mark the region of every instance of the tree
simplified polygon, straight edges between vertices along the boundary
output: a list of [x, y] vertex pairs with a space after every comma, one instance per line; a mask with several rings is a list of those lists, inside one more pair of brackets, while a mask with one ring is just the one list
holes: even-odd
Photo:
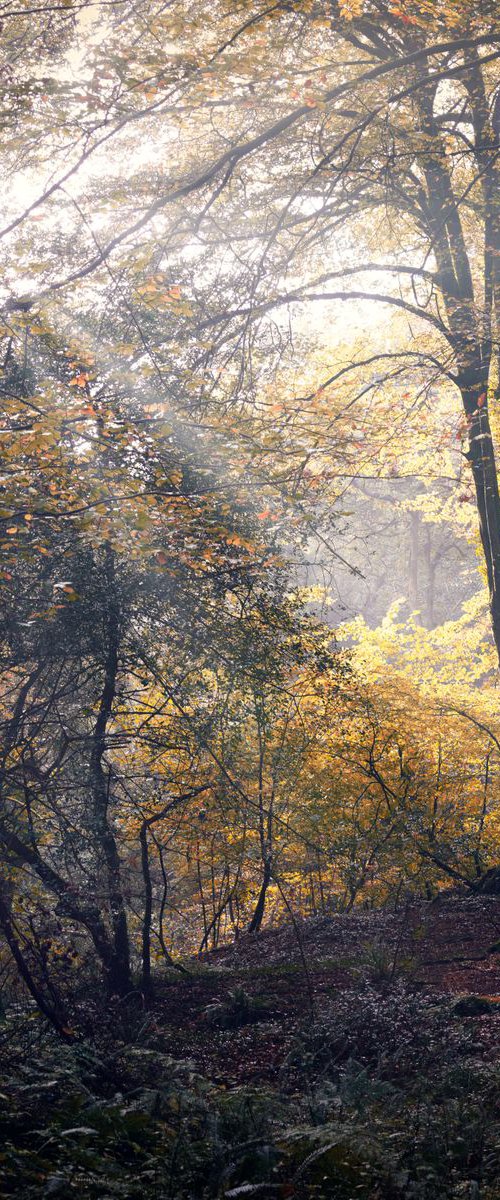
[[[176, 947], [216, 944], [223, 928], [257, 930], [271, 906], [324, 904], [328, 887], [342, 906], [395, 894], [403, 878], [419, 888], [441, 885], [447, 871], [473, 882], [491, 860], [497, 817], [491, 799], [498, 737], [487, 686], [492, 667], [485, 641], [471, 638], [468, 621], [481, 622], [476, 600], [453, 630], [435, 626], [434, 559], [429, 548], [428, 636], [412, 622], [391, 641], [394, 615], [373, 635], [359, 624], [342, 632], [354, 642], [355, 671], [333, 648], [331, 630], [305, 615], [321, 596], [296, 589], [317, 548], [361, 576], [336, 542], [348, 480], [386, 479], [389, 509], [399, 484], [413, 537], [409, 599], [419, 601], [416, 550], [420, 517], [439, 523], [446, 480], [447, 522], [460, 530], [459, 499], [474, 488], [495, 642], [500, 652], [500, 511], [489, 407], [498, 384], [498, 20], [492, 5], [373, 0], [329, 4], [300, 0], [229, 7], [209, 0], [194, 8], [179, 0], [160, 13], [146, 0], [125, 13], [120, 5], [85, 5], [69, 14], [41, 7], [32, 26], [15, 11], [4, 16], [20, 54], [8, 84], [3, 162], [14, 187], [0, 238], [4, 268], [2, 426], [3, 762], [0, 843], [9, 870], [0, 923], [26, 984], [62, 1029], [65, 1015], [55, 959], [80, 941], [89, 973], [98, 961], [110, 991], [128, 995], [140, 971], [143, 994], [150, 995], [155, 952], [169, 960]], [[461, 701], [442, 677], [445, 648], [465, 634], [470, 640]], [[338, 313], [353, 305], [394, 315], [383, 334], [374, 321], [354, 346]], [[423, 662], [442, 688], [437, 701], [424, 672], [417, 691], [407, 678]], [[177, 933], [166, 926], [172, 892], [181, 910]], [[356, 500], [358, 522], [371, 515], [371, 493]], [[416, 460], [424, 438], [431, 447], [425, 472]], [[42, 66], [31, 62], [42, 38]]]
[[[381, 356], [377, 360], [419, 369], [422, 378], [448, 381], [460, 394], [489, 589], [494, 637], [499, 645], [498, 574], [500, 567], [499, 502], [488, 403], [495, 387], [498, 237], [496, 96], [497, 26], [491, 4], [393, 5], [367, 2], [317, 8], [305, 2], [250, 9], [243, 22], [211, 5], [194, 19], [179, 5], [165, 23], [192, 52], [191, 39], [210, 12], [211, 32], [201, 37], [201, 57], [191, 78], [186, 61], [182, 85], [195, 107], [197, 127], [207, 131], [206, 158], [193, 167], [189, 139], [195, 128], [189, 107], [183, 125], [189, 140], [178, 157], [176, 183], [168, 184], [135, 221], [118, 217], [118, 231], [83, 258], [84, 262], [49, 285], [48, 296], [108, 268], [116, 307], [130, 334], [134, 323], [156, 371], [184, 325], [180, 370], [199, 373], [193, 388], [205, 410], [220, 409], [220, 369], [229, 377], [223, 388], [246, 413], [261, 379], [274, 330], [281, 356], [288, 347], [282, 319], [286, 306], [364, 301], [396, 307], [430, 334]], [[153, 109], [130, 113], [127, 121], [145, 118], [160, 135], [164, 110], [165, 61], [151, 54], [147, 61], [155, 77]], [[353, 262], [353, 244], [363, 247], [366, 214], [375, 222], [386, 216], [387, 249], [382, 260], [361, 252]], [[284, 95], [284, 115], [271, 121], [271, 87]], [[122, 253], [120, 270], [134, 291], [133, 307], [113, 273]], [[154, 271], [158, 239], [147, 234], [154, 220], [163, 244], [160, 271]], [[232, 265], [214, 275], [213, 248]], [[273, 470], [269, 484], [289, 493], [289, 482]], [[270, 47], [277, 37], [284, 54], [278, 68]], [[150, 319], [158, 305], [165, 313], [160, 322]], [[374, 291], [365, 290], [363, 279], [375, 278]], [[220, 111], [217, 129], [211, 122], [213, 106]], [[221, 234], [219, 210], [231, 235]], [[320, 387], [334, 388], [337, 372]], [[272, 161], [272, 189], [264, 183]], [[227, 86], [234, 88], [231, 102], [223, 99]], [[310, 70], [302, 91], [297, 81]], [[242, 134], [242, 111], [250, 129]], [[195, 238], [192, 256], [183, 250]], [[203, 71], [210, 71], [209, 96]], [[397, 280], [398, 293], [387, 287]], [[333, 71], [341, 81], [330, 84]]]

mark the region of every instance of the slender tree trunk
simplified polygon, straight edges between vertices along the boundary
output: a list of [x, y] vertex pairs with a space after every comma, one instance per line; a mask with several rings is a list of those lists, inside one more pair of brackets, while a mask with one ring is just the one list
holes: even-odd
[[111, 983], [115, 981], [114, 960], [114, 949], [101, 914], [97, 906], [91, 902], [86, 902], [76, 895], [72, 886], [64, 879], [43, 859], [35, 846], [26, 843], [0, 819], [0, 843], [7, 852], [9, 859], [32, 869], [49, 892], [57, 898], [56, 914], [70, 919], [82, 925], [88, 930], [105, 972], [107, 981]]
[[204, 891], [203, 886], [203, 881], [201, 868], [200, 849], [199, 841], [197, 841], [196, 857], [197, 875], [199, 890], [199, 894], [202, 911], [204, 930], [204, 937], [208, 939], [209, 925], [207, 917], [207, 911]]
[[53, 1026], [64, 1040], [73, 1041], [73, 1035], [68, 1027], [66, 1018], [60, 1004], [56, 1008], [46, 997], [31, 972], [15, 931], [11, 916], [10, 906], [0, 894], [0, 925], [12, 956], [16, 964], [19, 974], [40, 1011]]
[[147, 836], [147, 824], [143, 823], [140, 832], [141, 862], [144, 884], [144, 909], [142, 927], [142, 990], [146, 1001], [150, 1000], [152, 993], [151, 964], [151, 933], [152, 911], [152, 886], [149, 859]]
[[263, 708], [256, 695], [255, 700], [255, 711], [259, 750], [258, 786], [259, 806], [259, 835], [263, 869], [263, 875], [261, 887], [255, 909], [248, 927], [248, 933], [257, 933], [260, 929], [264, 915], [267, 892], [271, 881], [273, 868], [273, 822], [274, 790], [269, 800], [266, 814], [264, 795], [265, 730]]
[[255, 909], [248, 927], [248, 933], [256, 933], [260, 930], [264, 914], [267, 891], [272, 877], [272, 859], [266, 859], [264, 863], [264, 869], [262, 882], [258, 898]]
[[113, 552], [108, 545], [106, 549], [106, 572], [108, 585], [109, 603], [107, 626], [107, 651], [103, 686], [97, 719], [94, 729], [92, 750], [90, 758], [90, 776], [92, 787], [95, 824], [98, 846], [104, 857], [107, 871], [109, 908], [113, 935], [113, 955], [108, 967], [109, 988], [123, 996], [132, 989], [129, 942], [126, 910], [121, 881], [121, 867], [117, 844], [108, 818], [110, 774], [105, 772], [103, 762], [106, 746], [106, 735], [113, 708], [118, 670], [118, 655], [120, 636], [120, 623], [115, 581]]

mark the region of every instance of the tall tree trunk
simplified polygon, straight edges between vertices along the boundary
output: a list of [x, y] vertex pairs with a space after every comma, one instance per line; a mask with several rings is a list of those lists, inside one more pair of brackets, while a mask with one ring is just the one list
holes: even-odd
[[469, 429], [469, 450], [467, 456], [472, 467], [480, 531], [488, 582], [492, 632], [500, 662], [500, 501], [494, 449], [488, 413], [488, 393], [492, 355], [492, 326], [498, 319], [497, 309], [500, 296], [500, 207], [498, 201], [498, 156], [482, 77], [476, 61], [470, 60], [464, 78], [469, 89], [477, 158], [483, 191], [485, 217], [484, 238], [484, 293], [479, 310], [475, 300], [473, 279], [462, 222], [460, 203], [455, 194], [442, 136], [432, 111], [438, 85], [429, 79], [428, 67], [422, 68], [423, 86], [417, 101], [423, 133], [428, 137], [431, 149], [422, 164], [427, 186], [426, 218], [439, 273], [439, 282], [449, 325], [449, 340], [454, 351], [458, 368], [457, 380]]
[[105, 772], [103, 762], [106, 746], [106, 735], [113, 708], [118, 670], [118, 656], [120, 637], [120, 621], [116, 589], [113, 550], [108, 546], [106, 550], [106, 570], [109, 600], [107, 623], [107, 650], [103, 688], [101, 695], [98, 714], [94, 729], [92, 749], [90, 759], [90, 775], [93, 797], [94, 817], [98, 848], [102, 852], [107, 869], [109, 909], [113, 936], [113, 953], [108, 972], [110, 989], [123, 996], [132, 989], [129, 942], [126, 909], [121, 882], [121, 865], [115, 837], [109, 821], [108, 809], [109, 801], [110, 774]]
[[147, 836], [147, 823], [143, 822], [140, 832], [141, 862], [144, 884], [144, 907], [142, 927], [142, 990], [146, 1002], [151, 998], [152, 992], [151, 963], [151, 930], [153, 897]]
[[492, 632], [500, 662], [500, 498], [494, 448], [489, 419], [487, 401], [487, 380], [480, 396], [477, 389], [462, 391], [463, 406], [469, 422], [469, 448], [467, 456], [472, 468], [479, 521], [480, 534], [487, 574]]

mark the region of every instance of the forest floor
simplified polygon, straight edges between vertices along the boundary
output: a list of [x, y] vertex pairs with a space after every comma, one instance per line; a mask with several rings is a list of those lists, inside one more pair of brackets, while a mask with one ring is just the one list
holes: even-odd
[[[199, 1071], [228, 1085], [277, 1080], [298, 1025], [324, 1019], [340, 995], [361, 995], [372, 987], [383, 995], [402, 982], [413, 992], [453, 1002], [463, 996], [482, 997], [490, 1003], [490, 1011], [474, 1018], [476, 1042], [483, 1042], [484, 1054], [500, 1059], [500, 897], [449, 897], [430, 903], [414, 904], [394, 913], [380, 910], [316, 917], [239, 938], [234, 944], [204, 954], [192, 966], [193, 976], [170, 981], [167, 991], [160, 988], [155, 1010], [163, 1031], [165, 1048], [170, 1054], [188, 1053]], [[235, 1028], [217, 1030], [217, 1005], [224, 1006], [239, 988], [267, 1010], [264, 1020], [258, 1020], [258, 1010], [238, 1027], [238, 1011], [234, 1013]]]
[[265, 930], [186, 962], [187, 975], [170, 969], [157, 973], [154, 1004], [146, 1011], [138, 998], [103, 1009], [97, 984], [81, 992], [73, 1014], [80, 1031], [72, 1043], [62, 1043], [29, 1006], [12, 1005], [0, 1027], [0, 1196], [45, 1200], [271, 1200], [500, 1200], [500, 949], [500, 898], [469, 898], [451, 893], [434, 902], [387, 910], [320, 916]]

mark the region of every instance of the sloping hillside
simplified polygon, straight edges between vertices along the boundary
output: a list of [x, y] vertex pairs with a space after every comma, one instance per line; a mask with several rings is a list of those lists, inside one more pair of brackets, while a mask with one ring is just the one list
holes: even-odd
[[64, 1046], [31, 1012], [7, 1013], [0, 1040], [3, 1080], [0, 1098], [0, 1194], [38, 1200], [52, 1195], [62, 1200], [241, 1200], [246, 1197], [329, 1200], [500, 1200], [500, 954], [492, 949], [500, 929], [500, 900], [451, 896], [436, 903], [409, 907], [399, 912], [358, 912], [291, 923], [187, 962], [184, 974], [172, 971], [157, 978], [154, 1007], [145, 1012], [139, 994], [103, 1010], [98, 995], [84, 998], [86, 1010], [94, 1003], [94, 1026], [88, 1037]]
[[[320, 1022], [373, 996], [374, 1005], [390, 1005], [394, 991], [420, 998], [423, 1004], [440, 1004], [451, 1009], [464, 996], [483, 997], [486, 1020], [475, 1020], [475, 1034], [489, 1054], [497, 1037], [500, 1056], [500, 899], [495, 897], [468, 898], [454, 895], [430, 904], [412, 905], [398, 912], [374, 911], [319, 917], [240, 938], [235, 944], [206, 954], [189, 965], [193, 975], [170, 981], [167, 989], [161, 988], [155, 1012], [169, 1024], [162, 1029], [170, 1051], [187, 1050], [198, 1067], [216, 1079], [234, 1083], [277, 1080], [291, 1041], [301, 1023]], [[232, 997], [241, 989], [256, 1008], [246, 1016]]]

